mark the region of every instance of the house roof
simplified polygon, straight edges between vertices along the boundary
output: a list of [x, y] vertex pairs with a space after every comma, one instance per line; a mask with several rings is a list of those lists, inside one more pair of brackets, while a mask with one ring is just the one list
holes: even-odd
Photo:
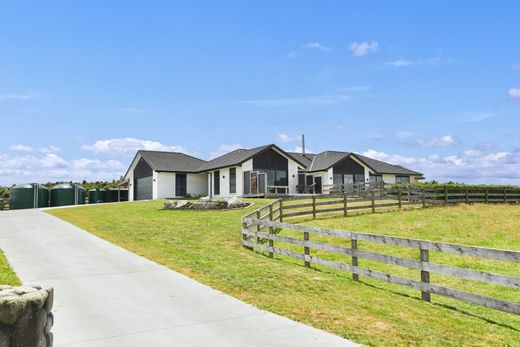
[[298, 163], [303, 169], [307, 166], [297, 158], [286, 152], [277, 146], [272, 144], [262, 146], [250, 149], [238, 149], [213, 159], [209, 161], [200, 168], [200, 171], [208, 171], [226, 167], [240, 165], [246, 161], [250, 159], [256, 155], [261, 153], [269, 149], [274, 149], [291, 159]]
[[303, 164], [304, 164], [307, 169], [311, 164], [315, 156], [315, 154], [307, 153], [303, 154], [303, 153], [292, 152], [288, 152], [289, 155], [298, 160]]
[[[312, 157], [310, 164], [307, 160], [307, 171], [312, 172], [325, 171], [338, 163], [348, 157], [353, 157], [358, 160], [377, 174], [413, 175], [422, 176], [422, 173], [410, 170], [398, 165], [394, 165], [354, 153], [350, 152], [332, 151], [327, 151], [314, 155], [305, 154], [309, 159]], [[294, 156], [304, 156], [300, 153], [290, 153]]]
[[407, 169], [399, 165], [395, 165], [391, 164], [381, 161], [357, 154], [354, 154], [355, 157], [372, 169], [377, 173], [384, 174], [410, 175], [423, 176], [423, 174], [419, 172]]
[[143, 159], [147, 162], [154, 171], [173, 172], [198, 172], [201, 167], [207, 162], [205, 161], [183, 153], [177, 152], [153, 151], [143, 150], [139, 150], [136, 155], [140, 154]]

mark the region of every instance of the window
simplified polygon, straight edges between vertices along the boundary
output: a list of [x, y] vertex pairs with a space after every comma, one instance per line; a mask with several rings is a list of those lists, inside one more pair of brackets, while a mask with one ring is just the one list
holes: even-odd
[[230, 194], [232, 194], [236, 193], [236, 168], [230, 168], [229, 173], [229, 188]]
[[376, 175], [370, 174], [369, 179], [370, 182], [379, 182], [383, 181], [383, 179], [382, 175]]
[[405, 184], [409, 184], [410, 182], [410, 177], [408, 176], [396, 176], [396, 183]]
[[213, 190], [214, 188], [214, 194], [216, 195], [220, 195], [220, 171], [214, 171], [213, 176], [214, 185]]

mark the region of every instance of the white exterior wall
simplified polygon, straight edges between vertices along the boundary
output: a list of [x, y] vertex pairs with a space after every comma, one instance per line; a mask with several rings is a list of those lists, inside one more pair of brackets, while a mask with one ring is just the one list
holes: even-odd
[[243, 194], [243, 181], [244, 183], [243, 175], [244, 169], [243, 171], [243, 166], [238, 166], [240, 167], [236, 167], [236, 194], [232, 194], [235, 196], [242, 196]]
[[128, 197], [129, 201], [134, 201], [134, 179], [133, 168], [129, 173], [127, 177], [129, 183], [128, 190]]
[[291, 160], [288, 160], [288, 178], [289, 194], [296, 194], [297, 192], [298, 176], [298, 164]]
[[152, 199], [154, 200], [158, 199], [158, 173], [155, 171], [153, 171], [152, 178], [153, 176], [152, 185]]
[[[175, 173], [171, 172], [154, 172], [154, 178], [156, 182], [154, 182], [154, 199], [160, 199], [171, 198], [175, 197]], [[155, 174], [157, 178], [155, 179]]]
[[395, 183], [395, 175], [393, 174], [384, 174], [382, 175], [383, 177], [383, 181], [386, 183]]
[[187, 173], [187, 193], [193, 195], [201, 195], [205, 196], [208, 195], [208, 175], [205, 173]]
[[363, 166], [364, 168], [364, 172], [365, 182], [369, 182], [370, 180], [370, 171], [367, 167]]

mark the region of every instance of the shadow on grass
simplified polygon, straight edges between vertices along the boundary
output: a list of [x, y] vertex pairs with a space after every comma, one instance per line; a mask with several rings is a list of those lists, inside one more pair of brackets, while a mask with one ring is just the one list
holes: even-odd
[[[308, 270], [310, 270], [325, 274], [334, 276], [354, 283], [358, 283], [372, 288], [404, 297], [420, 302], [425, 303], [423, 300], [418, 297], [395, 290], [380, 286], [376, 284], [369, 283], [362, 280], [356, 281], [344, 276], [344, 273], [339, 273], [333, 270], [317, 268], [313, 267]], [[470, 317], [479, 319], [491, 324], [504, 328], [512, 330], [516, 332], [520, 332], [520, 329], [510, 325], [498, 322], [498, 321], [472, 313], [468, 311], [452, 305], [440, 303], [430, 302], [429, 304], [437, 307], [455, 311]], [[255, 251], [255, 253], [268, 258], [268, 253], [264, 251]], [[278, 257], [270, 260], [279, 261], [279, 264], [287, 262], [283, 259]], [[295, 262], [290, 264], [299, 267], [306, 268], [302, 265]]]

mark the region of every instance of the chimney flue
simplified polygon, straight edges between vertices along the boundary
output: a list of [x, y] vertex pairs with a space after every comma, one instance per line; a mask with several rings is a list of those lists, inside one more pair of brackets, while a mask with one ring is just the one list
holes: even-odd
[[302, 134], [301, 138], [302, 142], [302, 154], [305, 154], [305, 135]]

